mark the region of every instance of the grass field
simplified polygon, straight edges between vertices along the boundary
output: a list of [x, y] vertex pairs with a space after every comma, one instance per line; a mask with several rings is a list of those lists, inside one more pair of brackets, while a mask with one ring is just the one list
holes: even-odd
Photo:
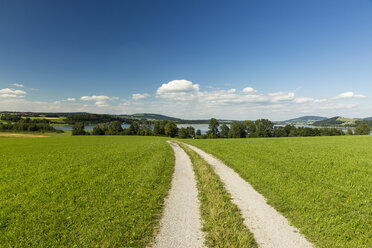
[[231, 167], [268, 199], [268, 202], [289, 219], [292, 224], [299, 228], [306, 237], [318, 247], [371, 247], [372, 241], [372, 136], [347, 136], [345, 137], [276, 138], [262, 139], [248, 139], [182, 140], [198, 147], [214, 155]]
[[[65, 124], [65, 120], [68, 118], [64, 117], [45, 117], [41, 116], [43, 117], [28, 117], [29, 118], [32, 120], [37, 119], [44, 119], [48, 120], [52, 123], [61, 124]], [[21, 118], [26, 119], [27, 117], [23, 117]]]
[[164, 138], [126, 136], [82, 137], [57, 136], [44, 138], [0, 138], [0, 247], [144, 247], [153, 237], [161, 215], [163, 200], [169, 189], [174, 165], [174, 154]]

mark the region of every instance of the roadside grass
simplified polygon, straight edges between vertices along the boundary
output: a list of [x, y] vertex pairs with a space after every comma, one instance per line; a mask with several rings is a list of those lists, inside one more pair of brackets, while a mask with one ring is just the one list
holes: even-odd
[[72, 130], [63, 130], [63, 133], [53, 132], [39, 132], [25, 131], [19, 132], [21, 131], [12, 131], [6, 130], [8, 131], [0, 131], [0, 138], [18, 138], [37, 137], [45, 137], [64, 136], [71, 136], [72, 134]]
[[0, 139], [0, 247], [144, 247], [152, 241], [161, 217], [164, 199], [169, 190], [174, 166], [174, 156], [172, 150], [166, 142], [166, 138], [127, 136], [58, 136], [46, 138], [34, 138]]
[[232, 139], [184, 140], [182, 141], [196, 146], [215, 156], [220, 159], [232, 168], [258, 191], [265, 196], [269, 203], [279, 211], [313, 243], [318, 247], [371, 247], [372, 239], [372, 136], [344, 136], [340, 137], [277, 138], [257, 139]]
[[7, 132], [0, 132], [0, 138], [18, 138], [35, 137], [49, 137], [40, 133], [23, 133]]
[[252, 234], [244, 224], [244, 221], [238, 208], [231, 200], [231, 197], [225, 189], [223, 184], [218, 176], [210, 165], [196, 153], [186, 146], [181, 144], [180, 145], [189, 156], [192, 162], [197, 181], [198, 194], [201, 204], [200, 208], [203, 227], [203, 231], [205, 232], [205, 244], [209, 247], [257, 247]]

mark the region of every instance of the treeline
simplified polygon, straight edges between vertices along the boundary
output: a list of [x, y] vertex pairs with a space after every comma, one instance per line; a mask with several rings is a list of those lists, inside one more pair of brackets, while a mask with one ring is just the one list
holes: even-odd
[[123, 118], [118, 117], [109, 115], [101, 114], [96, 114], [83, 113], [79, 114], [68, 115], [65, 121], [66, 123], [73, 124], [80, 122], [81, 122], [86, 125], [90, 124], [103, 123], [111, 122], [116, 121], [124, 121]]
[[48, 123], [39, 123], [31, 122], [27, 123], [22, 120], [21, 121], [12, 123], [0, 123], [0, 131], [22, 132], [24, 131], [39, 132], [64, 132], [61, 130], [57, 130], [54, 128]]
[[35, 132], [64, 132], [61, 130], [57, 130], [51, 126], [49, 120], [43, 119], [36, 119], [24, 118], [24, 119], [19, 116], [15, 115], [3, 115], [2, 117], [1, 115], [1, 120], [5, 122], [0, 123], [0, 131], [15, 132], [22, 132], [26, 131]]
[[215, 119], [211, 119], [209, 123], [209, 130], [204, 138], [247, 138], [270, 137], [283, 137], [316, 136], [333, 136], [344, 135], [345, 133], [341, 130], [334, 128], [328, 128], [316, 129], [305, 127], [296, 127], [292, 125], [280, 126], [274, 126], [274, 123], [266, 119], [261, 119], [254, 121], [232, 122], [229, 128], [226, 124], [220, 125]]
[[10, 122], [17, 122], [21, 120], [22, 118], [22, 117], [18, 115], [14, 115], [8, 114], [6, 115], [2, 115], [0, 119], [3, 121]]
[[122, 129], [122, 121], [115, 121], [108, 123], [103, 123], [95, 125], [92, 131], [85, 130], [83, 122], [74, 123], [72, 133], [74, 135], [131, 135], [154, 136], [161, 136], [176, 137], [178, 134], [178, 128], [176, 124], [171, 121], [163, 120], [154, 122], [146, 121], [139, 122], [137, 121], [133, 121], [128, 128]]
[[[231, 123], [230, 127], [225, 124], [220, 125], [216, 119], [212, 118], [209, 122], [209, 128], [206, 134], [201, 134], [201, 130], [196, 130], [192, 127], [186, 127], [178, 128], [175, 122], [165, 120], [152, 122], [146, 121], [141, 122], [133, 121], [129, 128], [123, 129], [120, 121], [114, 121], [109, 123], [97, 124], [92, 131], [88, 131], [84, 130], [84, 124], [80, 122], [74, 124], [72, 135], [131, 135], [154, 136], [163, 136], [185, 138], [196, 138], [200, 139], [213, 138], [247, 138], [270, 137], [290, 137], [325, 136], [338, 136], [345, 135], [344, 131], [334, 128], [324, 128], [318, 129], [306, 127], [296, 127], [292, 125], [280, 126], [274, 126], [274, 123], [266, 119], [262, 119], [254, 121], [246, 121], [240, 122], [236, 121]], [[366, 123], [360, 123], [355, 130], [355, 134], [368, 134], [370, 133], [370, 129]], [[354, 134], [354, 133], [351, 129], [346, 133], [350, 135]]]

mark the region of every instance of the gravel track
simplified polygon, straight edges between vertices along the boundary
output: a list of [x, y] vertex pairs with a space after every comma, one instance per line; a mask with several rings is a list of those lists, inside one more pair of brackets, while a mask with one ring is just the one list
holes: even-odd
[[176, 160], [175, 163], [175, 169], [172, 181], [171, 189], [168, 196], [165, 201], [165, 207], [163, 216], [160, 223], [160, 229], [153, 246], [155, 248], [162, 247], [160, 248], [203, 247], [204, 239], [201, 229], [200, 213], [199, 209], [198, 192], [196, 186], [195, 176], [192, 167], [192, 163], [187, 155], [176, 143], [168, 142], [174, 150]]
[[261, 248], [308, 248], [313, 247], [297, 229], [290, 225], [286, 218], [276, 211], [274, 208], [267, 204], [266, 200], [263, 196], [253, 189], [251, 185], [244, 180], [235, 172], [229, 167], [219, 160], [208, 154], [200, 149], [190, 145], [186, 144], [186, 145], [196, 152], [211, 165], [224, 183], [227, 190], [232, 195], [232, 200], [238, 207], [241, 211], [244, 219], [245, 224], [253, 234], [256, 241]]

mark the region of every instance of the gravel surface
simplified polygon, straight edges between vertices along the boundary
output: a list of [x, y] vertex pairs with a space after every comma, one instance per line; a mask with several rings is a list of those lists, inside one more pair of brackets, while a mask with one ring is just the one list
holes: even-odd
[[231, 195], [234, 203], [238, 206], [242, 213], [245, 224], [253, 234], [258, 245], [263, 248], [302, 248], [313, 247], [297, 229], [290, 225], [286, 218], [276, 211], [274, 208], [267, 204], [266, 200], [263, 196], [253, 189], [251, 185], [244, 180], [235, 172], [221, 161], [206, 153], [200, 149], [190, 145], [185, 144], [205, 159], [208, 163], [212, 165], [215, 171], [224, 183], [227, 190]]
[[201, 230], [201, 225], [199, 207], [199, 202], [197, 197], [198, 193], [194, 174], [191, 162], [186, 153], [175, 143], [169, 142], [173, 149], [176, 157], [174, 174], [173, 176], [171, 189], [165, 203], [164, 215], [160, 223], [160, 229], [155, 241], [154, 247], [168, 248], [189, 247], [203, 247], [204, 240], [202, 231]]

